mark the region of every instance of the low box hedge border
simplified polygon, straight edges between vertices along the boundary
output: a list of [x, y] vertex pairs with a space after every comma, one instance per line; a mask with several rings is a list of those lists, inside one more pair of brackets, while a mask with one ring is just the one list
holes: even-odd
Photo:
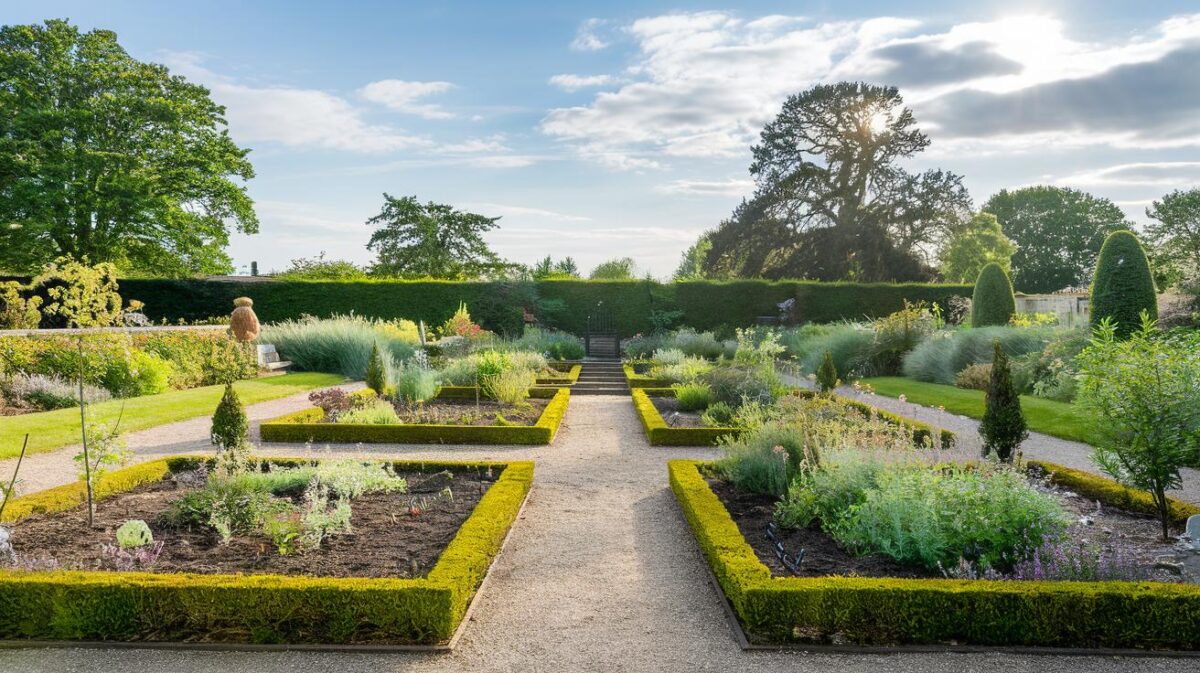
[[[866, 418], [875, 417], [888, 423], [902, 427], [912, 432], [914, 442], [921, 446], [938, 446], [942, 449], [947, 450], [953, 448], [957, 443], [957, 435], [952, 431], [944, 429], [876, 407], [864, 402], [838, 395], [833, 395], [834, 399], [851, 407], [858, 411]], [[793, 389], [792, 394], [811, 398], [821, 393], [811, 390]]]
[[1200, 647], [1200, 586], [1144, 582], [1058, 582], [830, 577], [813, 578], [775, 577], [758, 558], [700, 471], [710, 462], [671, 459], [668, 463], [670, 485], [719, 585], [751, 643], [780, 645], [850, 643], [861, 645], [921, 645], [1194, 650]]
[[659, 379], [646, 375], [635, 373], [633, 364], [626, 362], [622, 366], [628, 384], [631, 389], [640, 388], [669, 388], [675, 382], [665, 379]]
[[[213, 575], [94, 571], [0, 572], [0, 637], [12, 641], [46, 641], [357, 645], [374, 646], [446, 646], [462, 622], [471, 601], [499, 551], [530, 490], [534, 468], [533, 462], [391, 461], [396, 468], [405, 470], [484, 469], [501, 471], [426, 577], [418, 579], [362, 578], [328, 578], [268, 575]], [[115, 471], [99, 480], [99, 491], [105, 498], [163, 478], [174, 469], [191, 468], [206, 458], [185, 456], [162, 459]], [[5, 512], [5, 521], [15, 521], [36, 512], [60, 512], [79, 506], [84, 500], [82, 485], [74, 483], [15, 500]], [[271, 458], [272, 463], [312, 462], [304, 459]]]
[[[260, 437], [263, 442], [293, 442], [297, 443], [318, 442], [341, 443], [533, 445], [551, 444], [569, 405], [570, 388], [531, 388], [531, 397], [547, 397], [551, 400], [533, 426], [474, 426], [439, 424], [409, 424], [387, 425], [323, 423], [324, 411], [318, 408], [307, 409], [270, 420], [260, 425]], [[474, 396], [474, 388], [468, 388], [470, 394]]]
[[570, 385], [577, 383], [582, 371], [582, 364], [555, 363], [551, 363], [551, 367], [558, 371], [562, 375], [554, 376], [540, 376], [535, 381], [537, 385], [551, 385], [555, 386]]
[[675, 391], [671, 388], [632, 388], [631, 393], [634, 405], [649, 442], [653, 446], [709, 446], [716, 445], [721, 437], [734, 436], [741, 432], [741, 428], [729, 427], [672, 427], [667, 424], [653, 404], [651, 396], [666, 397], [674, 397]]
[[[1117, 508], [1150, 516], [1157, 517], [1158, 511], [1149, 493], [1131, 489], [1109, 479], [1079, 470], [1048, 462], [1036, 460], [1027, 460], [1025, 464], [1048, 475], [1052, 483], [1072, 491], [1088, 499], [1095, 500]], [[1177, 499], [1167, 498], [1172, 522], [1178, 525], [1184, 525], [1190, 516], [1200, 514], [1200, 507]]]

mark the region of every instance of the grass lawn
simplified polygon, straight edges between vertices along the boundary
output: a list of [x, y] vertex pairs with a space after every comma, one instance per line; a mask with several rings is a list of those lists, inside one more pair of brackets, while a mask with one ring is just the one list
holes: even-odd
[[[901, 377], [876, 377], [862, 380], [879, 394], [894, 397], [904, 394], [909, 402], [932, 407], [944, 406], [948, 412], [979, 419], [983, 416], [985, 395], [983, 391], [961, 389], [953, 386], [923, 382]], [[1023, 395], [1020, 400], [1029, 430], [1065, 439], [1088, 443], [1093, 443], [1090, 427], [1094, 425], [1094, 421], [1075, 405]]]
[[[223, 386], [217, 385], [120, 400], [113, 400], [91, 405], [93, 416], [102, 421], [113, 422], [121, 414], [121, 432], [135, 431], [200, 416], [211, 416], [223, 393]], [[80, 418], [78, 407], [0, 418], [0, 459], [14, 458], [19, 454], [24, 435], [29, 432], [29, 453], [44, 452], [80, 442]], [[310, 389], [334, 385], [346, 380], [341, 375], [306, 372], [236, 382], [235, 388], [246, 405], [284, 397]]]

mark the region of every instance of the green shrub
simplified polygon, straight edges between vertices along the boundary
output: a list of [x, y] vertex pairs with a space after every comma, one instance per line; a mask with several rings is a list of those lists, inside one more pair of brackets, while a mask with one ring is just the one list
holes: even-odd
[[703, 383], [689, 383], [672, 385], [679, 408], [684, 411], [703, 411], [709, 406], [712, 396], [710, 387]]
[[504, 404], [516, 406], [524, 404], [529, 395], [529, 389], [533, 382], [532, 374], [526, 369], [508, 369], [486, 379], [486, 388], [488, 396]]
[[992, 374], [993, 365], [990, 363], [979, 363], [970, 365], [958, 373], [955, 377], [955, 381], [954, 385], [958, 388], [976, 390], [988, 390]]
[[713, 368], [701, 378], [710, 387], [713, 402], [723, 402], [735, 408], [745, 401], [755, 401], [764, 403], [773, 402], [780, 384], [773, 371], [762, 367], [751, 368], [728, 366]]
[[994, 345], [994, 360], [992, 365], [985, 403], [985, 411], [979, 427], [979, 433], [983, 440], [983, 457], [994, 453], [1001, 462], [1010, 463], [1020, 445], [1028, 436], [1027, 425], [1021, 409], [1020, 399], [1013, 384], [1007, 356], [998, 341]]
[[394, 376], [394, 391], [397, 398], [407, 403], [417, 403], [429, 400], [436, 396], [438, 389], [438, 373], [432, 370], [415, 363], [409, 363], [400, 368], [399, 373]]
[[243, 455], [248, 446], [248, 436], [249, 424], [245, 409], [232, 384], [226, 384], [224, 393], [212, 418], [210, 437], [212, 444], [216, 446], [226, 468], [235, 471], [243, 461]]
[[1116, 336], [1123, 339], [1138, 329], [1141, 323], [1141, 315], [1144, 311], [1153, 321], [1158, 318], [1157, 294], [1148, 259], [1135, 234], [1125, 230], [1113, 232], [1106, 239], [1100, 252], [1090, 294], [1091, 325], [1096, 328], [1106, 318], [1111, 319], [1116, 329]]
[[393, 406], [388, 402], [379, 400], [369, 404], [339, 413], [335, 423], [342, 424], [389, 425], [399, 425], [401, 422]]
[[826, 393], [833, 391], [840, 384], [836, 367], [833, 360], [832, 353], [826, 349], [824, 357], [820, 366], [816, 372], [816, 378], [820, 391]]
[[711, 402], [702, 415], [701, 420], [703, 425], [709, 427], [731, 427], [735, 420], [736, 409], [725, 402]]
[[[78, 382], [52, 375], [30, 374], [22, 374], [18, 373], [6, 379], [0, 378], [0, 391], [9, 404], [16, 406], [27, 405], [43, 411], [72, 407], [78, 404], [79, 393]], [[105, 401], [111, 398], [110, 393], [103, 388], [84, 383], [83, 394], [85, 402], [90, 403]]]
[[368, 388], [374, 391], [379, 395], [383, 394], [386, 387], [389, 372], [385, 369], [385, 365], [377, 342], [372, 345], [372, 347], [365, 376], [365, 382]]
[[581, 339], [573, 335], [561, 331], [534, 327], [526, 327], [523, 336], [512, 343], [514, 349], [531, 351], [543, 354], [552, 360], [560, 361], [567, 360], [581, 360], [585, 355], [585, 348]]
[[482, 392], [485, 396], [495, 398], [495, 392], [492, 386], [493, 382], [497, 381], [500, 375], [511, 369], [511, 365], [508, 354], [499, 351], [487, 350], [475, 354], [476, 358], [476, 371], [477, 381], [472, 383], [480, 386]]
[[1022, 328], [1002, 326], [973, 329], [960, 329], [935, 333], [905, 356], [902, 369], [904, 375], [916, 380], [953, 386], [957, 373], [974, 364], [991, 363], [994, 355], [993, 342], [999, 341], [1007, 355], [1014, 358], [1041, 351], [1050, 343], [1072, 331], [1053, 328]]
[[151, 354], [138, 350], [131, 350], [126, 358], [118, 358], [110, 361], [104, 373], [103, 380], [104, 387], [118, 397], [135, 397], [162, 393], [169, 389], [169, 381], [174, 369], [171, 363]]
[[976, 282], [972, 302], [971, 325], [977, 327], [1008, 325], [1015, 312], [1015, 301], [1011, 282], [1007, 274], [999, 264], [992, 262], [983, 268]]
[[823, 361], [825, 352], [831, 353], [837, 371], [844, 377], [851, 378], [870, 376], [875, 373], [872, 359], [875, 343], [875, 335], [873, 330], [853, 323], [842, 323], [829, 327], [827, 332], [820, 336], [813, 338], [809, 344], [810, 349], [801, 361], [802, 370], [811, 373], [818, 369]]
[[391, 334], [389, 329], [378, 322], [355, 316], [335, 316], [327, 319], [306, 318], [265, 325], [259, 338], [259, 343], [275, 345], [282, 358], [291, 361], [297, 370], [339, 373], [354, 380], [364, 380], [372, 350], [379, 343], [386, 370], [395, 362], [407, 360], [416, 352], [412, 344]]
[[[707, 360], [694, 356], [686, 356], [670, 364], [653, 367], [649, 375], [653, 378], [663, 381], [689, 383], [697, 380], [713, 369], [713, 364]], [[677, 350], [667, 352], [681, 353]]]

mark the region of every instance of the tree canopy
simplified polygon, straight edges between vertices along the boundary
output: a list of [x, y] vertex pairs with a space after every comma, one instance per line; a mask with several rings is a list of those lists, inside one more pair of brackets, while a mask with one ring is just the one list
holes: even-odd
[[1200, 187], [1185, 191], [1177, 190], [1152, 203], [1145, 213], [1153, 221], [1146, 227], [1145, 234], [1153, 247], [1155, 267], [1163, 271], [1158, 274], [1167, 284], [1182, 277], [1195, 279], [1200, 278]]
[[404, 277], [427, 277], [451, 279], [469, 279], [501, 270], [508, 266], [494, 253], [483, 239], [483, 234], [495, 228], [499, 219], [457, 210], [451, 206], [430, 201], [421, 205], [415, 196], [397, 198], [385, 193], [383, 206], [379, 214], [366, 221], [369, 226], [377, 227], [366, 246], [378, 256], [371, 270], [376, 275]]
[[623, 257], [605, 261], [596, 266], [590, 273], [589, 278], [593, 280], [624, 280], [636, 278], [636, 261], [629, 257]]
[[1002, 190], [990, 198], [981, 210], [996, 216], [1006, 234], [1017, 247], [1011, 263], [1014, 286], [1020, 291], [1033, 293], [1050, 292], [1087, 286], [1098, 255], [1105, 238], [1115, 230], [1130, 228], [1122, 211], [1110, 200], [1072, 189], [1048, 186], [1036, 186], [1014, 190]]
[[691, 246], [682, 253], [680, 262], [672, 277], [675, 281], [704, 279], [710, 276], [705, 272], [705, 263], [709, 253], [713, 246], [710, 233], [705, 233]]
[[536, 280], [555, 279], [567, 279], [580, 277], [578, 266], [573, 258], [568, 256], [557, 262], [548, 254], [546, 257], [536, 263], [530, 270], [530, 275]]
[[955, 283], [973, 283], [983, 268], [993, 262], [999, 265], [1007, 274], [1010, 270], [1011, 258], [1015, 251], [1015, 246], [1004, 234], [998, 220], [991, 213], [978, 213], [960, 230], [951, 235], [945, 246], [939, 254], [940, 273], [945, 281]]
[[715, 231], [705, 270], [733, 267], [742, 275], [772, 277], [804, 277], [827, 280], [915, 280], [930, 276], [923, 263], [946, 237], [966, 219], [972, 204], [959, 176], [938, 169], [912, 174], [897, 164], [923, 151], [929, 144], [896, 88], [844, 82], [817, 86], [786, 99], [779, 115], [763, 129], [749, 170], [758, 184], [754, 198], [744, 203]]
[[118, 43], [116, 33], [101, 29], [85, 33], [63, 20], [50, 20], [41, 25], [11, 25], [0, 28], [0, 210], [0, 267], [26, 274], [59, 257], [114, 263], [121, 270], [166, 275], [231, 272], [231, 261], [226, 252], [231, 226], [244, 233], [256, 233], [259, 224], [243, 182], [254, 175], [246, 150], [238, 147], [227, 134], [224, 108], [211, 100], [207, 89], [170, 74], [164, 66], [136, 61]]

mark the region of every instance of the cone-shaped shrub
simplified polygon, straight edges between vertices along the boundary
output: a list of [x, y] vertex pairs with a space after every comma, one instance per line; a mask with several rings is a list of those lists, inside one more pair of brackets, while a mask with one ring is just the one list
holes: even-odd
[[248, 439], [248, 419], [243, 405], [232, 384], [227, 382], [224, 394], [212, 418], [212, 425], [210, 434], [211, 442], [217, 447], [221, 465], [231, 472], [235, 472], [239, 470], [250, 447]]
[[821, 364], [816, 373], [816, 379], [820, 390], [824, 393], [830, 392], [836, 388], [839, 382], [838, 375], [831, 351], [826, 350]]
[[1132, 232], [1121, 230], [1109, 235], [1101, 250], [1090, 296], [1091, 323], [1094, 329], [1105, 318], [1111, 318], [1115, 325], [1117, 338], [1124, 339], [1141, 325], [1141, 314], [1144, 310], [1152, 320], [1157, 319], [1157, 295], [1147, 256], [1136, 236]]
[[366, 373], [365, 380], [367, 386], [379, 395], [382, 395], [386, 386], [387, 375], [385, 369], [382, 356], [377, 341], [373, 345]]
[[1001, 266], [994, 262], [988, 264], [982, 269], [976, 282], [973, 295], [971, 321], [972, 327], [980, 327], [996, 325], [1007, 325], [1015, 312], [1015, 302], [1011, 281]]
[[994, 453], [998, 460], [1008, 463], [1012, 462], [1015, 451], [1028, 435], [1026, 423], [1021, 409], [1019, 397], [1013, 383], [1007, 356], [998, 340], [994, 344], [994, 356], [989, 384], [986, 397], [986, 408], [979, 430], [983, 443], [982, 455], [986, 457]]

